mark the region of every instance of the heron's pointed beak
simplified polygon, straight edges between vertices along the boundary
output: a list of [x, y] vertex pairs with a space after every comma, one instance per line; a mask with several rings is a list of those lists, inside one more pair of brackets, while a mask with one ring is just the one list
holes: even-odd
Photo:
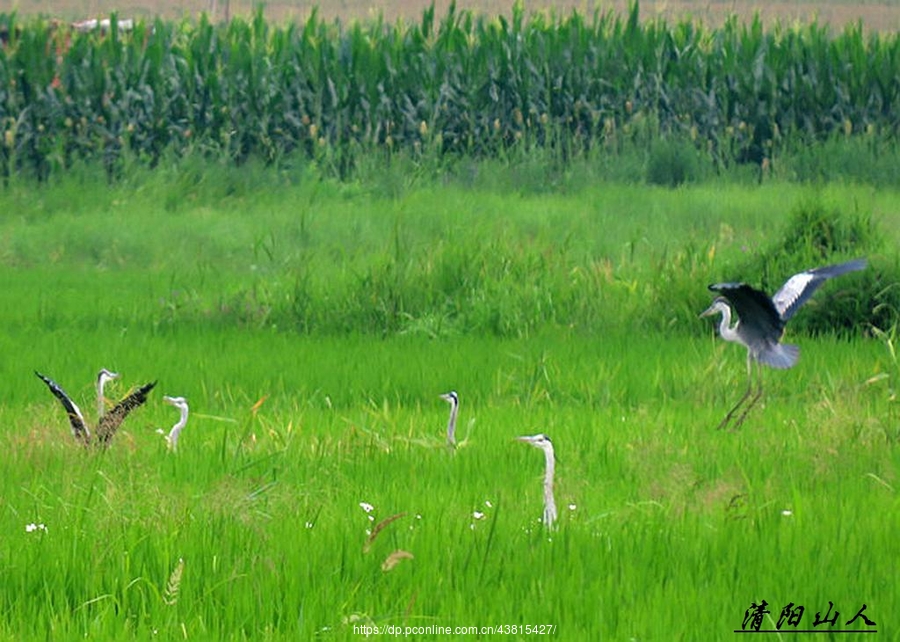
[[715, 303], [700, 313], [699, 318], [711, 316], [717, 312], [717, 309]]

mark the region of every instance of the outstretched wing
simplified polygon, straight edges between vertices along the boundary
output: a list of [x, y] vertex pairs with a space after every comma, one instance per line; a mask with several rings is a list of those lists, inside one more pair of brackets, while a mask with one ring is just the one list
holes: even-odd
[[102, 447], [108, 446], [108, 444], [121, 424], [131, 411], [145, 403], [148, 394], [158, 383], [154, 381], [141, 387], [126, 397], [103, 416], [99, 421], [96, 433], [97, 443]]
[[756, 345], [758, 341], [776, 342], [782, 337], [784, 322], [772, 301], [765, 293], [744, 283], [721, 283], [708, 286], [710, 290], [718, 292], [728, 300], [736, 312], [740, 320], [738, 331], [748, 346]]
[[807, 270], [791, 277], [773, 297], [773, 303], [783, 321], [790, 319], [796, 312], [812, 295], [818, 287], [828, 279], [850, 272], [864, 269], [868, 262], [864, 259], [858, 259], [850, 262]]
[[62, 389], [56, 382], [36, 371], [35, 373], [48, 387], [53, 394], [57, 397], [64, 407], [68, 415], [71, 425], [74, 438], [83, 444], [87, 444], [90, 438], [90, 432], [85, 423], [83, 415], [80, 409]]

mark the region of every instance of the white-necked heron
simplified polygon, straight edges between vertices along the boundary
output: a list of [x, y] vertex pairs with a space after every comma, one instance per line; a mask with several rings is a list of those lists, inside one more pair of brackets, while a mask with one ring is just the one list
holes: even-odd
[[97, 414], [98, 418], [104, 416], [106, 409], [106, 400], [104, 396], [104, 390], [105, 386], [108, 382], [119, 378], [121, 375], [104, 368], [99, 371], [96, 384], [97, 394]]
[[458, 394], [454, 391], [452, 391], [440, 395], [440, 398], [446, 401], [450, 404], [450, 413], [447, 428], [447, 442], [452, 447], [456, 447], [456, 439], [455, 434], [459, 404]]
[[185, 397], [174, 397], [166, 395], [162, 400], [180, 410], [180, 418], [166, 435], [161, 429], [157, 431], [165, 436], [166, 441], [169, 448], [174, 451], [177, 449], [177, 444], [180, 433], [187, 423], [189, 412], [188, 404]]
[[532, 436], [521, 436], [516, 438], [517, 440], [531, 445], [542, 450], [545, 456], [545, 475], [543, 485], [543, 495], [544, 505], [542, 522], [548, 529], [552, 529], [557, 517], [557, 511], [553, 491], [553, 486], [555, 466], [555, 457], [554, 448], [550, 438], [543, 434], [537, 434]]

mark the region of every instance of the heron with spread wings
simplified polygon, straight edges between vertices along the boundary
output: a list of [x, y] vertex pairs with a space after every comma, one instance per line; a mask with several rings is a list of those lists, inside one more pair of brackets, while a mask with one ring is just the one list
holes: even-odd
[[130, 412], [141, 405], [146, 401], [148, 393], [156, 386], [156, 382], [149, 383], [132, 392], [114, 406], [107, 412], [103, 412], [104, 408], [103, 387], [107, 381], [118, 377], [117, 373], [111, 373], [104, 369], [99, 373], [97, 382], [98, 398], [98, 405], [100, 412], [95, 434], [91, 434], [82, 412], [78, 406], [55, 381], [36, 371], [35, 373], [48, 387], [61, 403], [67, 412], [74, 438], [80, 443], [86, 446], [92, 444], [106, 448], [121, 424]]
[[[720, 294], [700, 316], [704, 317], [720, 313], [719, 334], [723, 339], [744, 345], [747, 349], [748, 388], [738, 402], [727, 414], [717, 428], [723, 428], [728, 425], [737, 411], [750, 399], [735, 423], [735, 428], [741, 425], [750, 410], [762, 395], [761, 373], [757, 372], [756, 390], [754, 395], [754, 381], [753, 364], [764, 364], [774, 368], [787, 369], [795, 365], [799, 356], [799, 346], [781, 343], [785, 324], [826, 280], [851, 272], [863, 270], [867, 264], [866, 259], [858, 259], [844, 263], [807, 270], [793, 276], [770, 298], [767, 294], [744, 283], [722, 283], [709, 285], [709, 289]], [[732, 326], [732, 309], [736, 312], [738, 318]]]

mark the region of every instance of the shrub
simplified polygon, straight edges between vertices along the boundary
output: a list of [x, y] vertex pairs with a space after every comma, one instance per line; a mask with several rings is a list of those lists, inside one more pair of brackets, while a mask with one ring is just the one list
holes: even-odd
[[895, 258], [892, 263], [882, 257], [883, 238], [870, 214], [865, 212], [846, 213], [827, 207], [820, 199], [799, 204], [791, 214], [784, 230], [778, 234], [778, 240], [740, 267], [739, 274], [761, 274], [760, 286], [768, 293], [774, 293], [790, 275], [810, 268], [864, 256], [871, 261], [867, 270], [842, 276], [823, 288], [808, 305], [816, 307], [816, 314], [800, 314], [791, 322], [793, 330], [811, 333], [838, 332], [890, 327], [898, 321], [900, 308], [900, 290], [895, 286], [900, 280], [900, 266]]

